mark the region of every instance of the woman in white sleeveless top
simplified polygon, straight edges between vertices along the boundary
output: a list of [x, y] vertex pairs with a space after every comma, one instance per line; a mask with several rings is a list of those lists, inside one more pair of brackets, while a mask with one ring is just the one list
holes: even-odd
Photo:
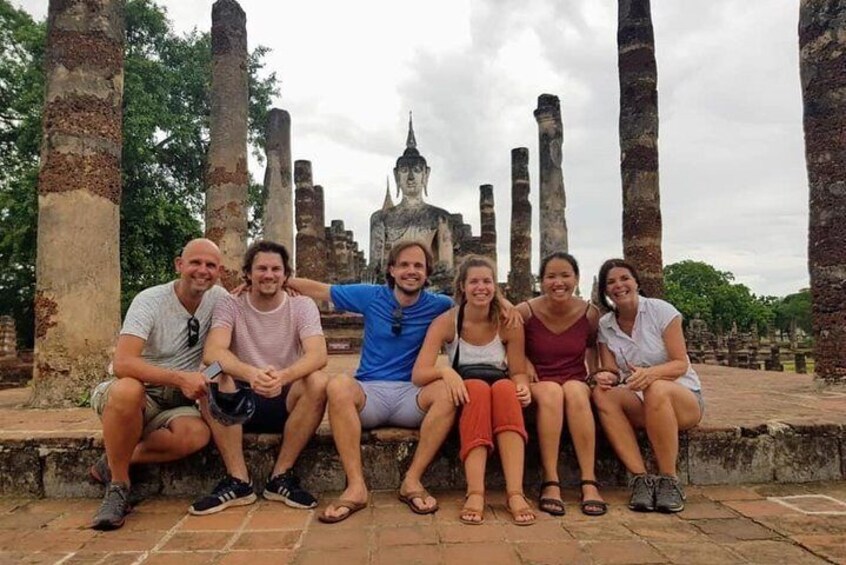
[[[412, 373], [412, 381], [420, 387], [437, 380], [443, 381], [456, 405], [461, 407], [459, 426], [461, 442], [461, 458], [464, 464], [467, 484], [466, 502], [459, 519], [466, 524], [475, 525], [484, 522], [485, 494], [485, 469], [488, 456], [496, 447], [499, 451], [507, 491], [506, 506], [516, 526], [533, 524], [536, 518], [523, 493], [524, 454], [527, 437], [522, 410], [531, 400], [525, 367], [523, 326], [508, 328], [500, 324], [499, 295], [493, 264], [485, 257], [469, 255], [459, 267], [454, 287], [456, 306], [435, 319], [429, 329]], [[473, 377], [469, 365], [491, 367], [490, 375]], [[446, 348], [451, 364], [436, 364], [441, 347]]]

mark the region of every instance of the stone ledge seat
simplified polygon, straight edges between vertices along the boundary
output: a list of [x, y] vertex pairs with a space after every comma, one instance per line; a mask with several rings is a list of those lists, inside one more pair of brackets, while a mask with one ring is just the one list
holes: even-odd
[[[818, 391], [811, 376], [697, 365], [705, 393], [706, 415], [699, 427], [680, 435], [679, 476], [686, 483], [699, 485], [843, 480], [846, 476], [846, 391], [832, 390]], [[88, 466], [102, 453], [102, 436], [97, 419], [89, 409], [33, 410], [9, 406], [26, 400], [27, 389], [0, 391], [0, 491], [2, 495], [59, 497], [100, 496], [103, 488], [86, 482]], [[182, 461], [132, 469], [136, 489], [146, 495], [193, 496], [211, 489], [224, 473], [220, 458], [213, 445]], [[372, 489], [396, 489], [415, 450], [418, 436], [415, 430], [384, 428], [362, 434], [363, 461], [368, 483]], [[342, 490], [345, 477], [326, 421], [298, 460], [297, 469], [307, 487], [317, 491]], [[423, 480], [430, 489], [464, 489], [463, 471], [458, 455], [457, 434], [452, 433]], [[245, 453], [257, 487], [262, 488], [278, 452], [280, 434], [245, 435]], [[596, 472], [600, 481], [613, 486], [626, 483], [626, 473], [603, 437], [599, 437]], [[576, 486], [579, 475], [571, 443], [564, 434], [559, 464], [563, 484]], [[540, 480], [536, 437], [532, 432], [526, 455], [526, 489], [533, 493]], [[499, 489], [504, 482], [495, 456], [489, 466], [488, 485]], [[649, 464], [653, 463], [644, 434], [640, 439]]]

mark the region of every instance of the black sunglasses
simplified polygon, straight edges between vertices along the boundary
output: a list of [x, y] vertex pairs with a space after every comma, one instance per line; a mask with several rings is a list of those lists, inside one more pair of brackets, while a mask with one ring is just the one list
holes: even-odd
[[394, 310], [392, 314], [392, 320], [391, 331], [395, 336], [399, 336], [402, 332], [402, 326], [403, 314], [401, 306], [397, 306]]
[[188, 335], [188, 348], [194, 347], [198, 343], [199, 339], [199, 333], [200, 327], [199, 320], [192, 315], [189, 319], [187, 323]]

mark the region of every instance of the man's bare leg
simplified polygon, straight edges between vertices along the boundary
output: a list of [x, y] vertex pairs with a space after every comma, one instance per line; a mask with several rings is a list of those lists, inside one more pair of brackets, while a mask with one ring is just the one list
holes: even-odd
[[302, 451], [313, 436], [323, 417], [326, 404], [328, 377], [323, 373], [318, 371], [292, 384], [286, 400], [286, 408], [289, 415], [285, 424], [282, 443], [278, 457], [271, 476], [275, 476], [283, 473], [291, 468]]
[[211, 435], [208, 427], [201, 417], [181, 416], [171, 421], [167, 427], [156, 430], [147, 435], [136, 447], [132, 455], [131, 464], [162, 463], [181, 459], [204, 448], [209, 442]]
[[[426, 414], [421, 425], [418, 445], [400, 488], [400, 495], [424, 490], [421, 480], [424, 473], [442, 445], [453, 425], [456, 409], [449, 396], [442, 380], [438, 380], [423, 387], [418, 394], [417, 400], [420, 407]], [[411, 501], [421, 511], [431, 510], [437, 506], [436, 498], [428, 495], [425, 499], [415, 498]]]
[[109, 388], [107, 400], [102, 415], [103, 437], [106, 455], [112, 478], [112, 482], [129, 483], [129, 468], [133, 453], [140, 440], [143, 429], [143, 417], [146, 400], [146, 389], [140, 381], [130, 378], [117, 379]]
[[[359, 414], [365, 403], [365, 396], [361, 387], [354, 378], [344, 375], [331, 378], [327, 386], [327, 399], [329, 418], [336, 447], [346, 475], [347, 486], [339, 498], [350, 501], [365, 503], [368, 498], [368, 491], [364, 477], [361, 458], [361, 422]], [[330, 505], [323, 511], [326, 517], [335, 518], [349, 514], [348, 508], [337, 508]]]

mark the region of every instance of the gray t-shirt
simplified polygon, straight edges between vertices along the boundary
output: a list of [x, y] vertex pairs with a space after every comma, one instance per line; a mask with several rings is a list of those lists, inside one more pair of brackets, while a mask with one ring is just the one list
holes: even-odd
[[[211, 326], [212, 314], [218, 300], [228, 294], [221, 286], [213, 286], [204, 294], [200, 305], [194, 315], [199, 322], [199, 339], [193, 347], [188, 347], [188, 322], [191, 316], [179, 300], [175, 291], [175, 281], [144, 289], [133, 300], [128, 310], [120, 334], [136, 336], [146, 341], [141, 356], [149, 364], [180, 371], [194, 371], [199, 369], [201, 363], [204, 341]], [[147, 385], [147, 394], [163, 406], [193, 405], [194, 401], [187, 399], [177, 388], [160, 385]]]

